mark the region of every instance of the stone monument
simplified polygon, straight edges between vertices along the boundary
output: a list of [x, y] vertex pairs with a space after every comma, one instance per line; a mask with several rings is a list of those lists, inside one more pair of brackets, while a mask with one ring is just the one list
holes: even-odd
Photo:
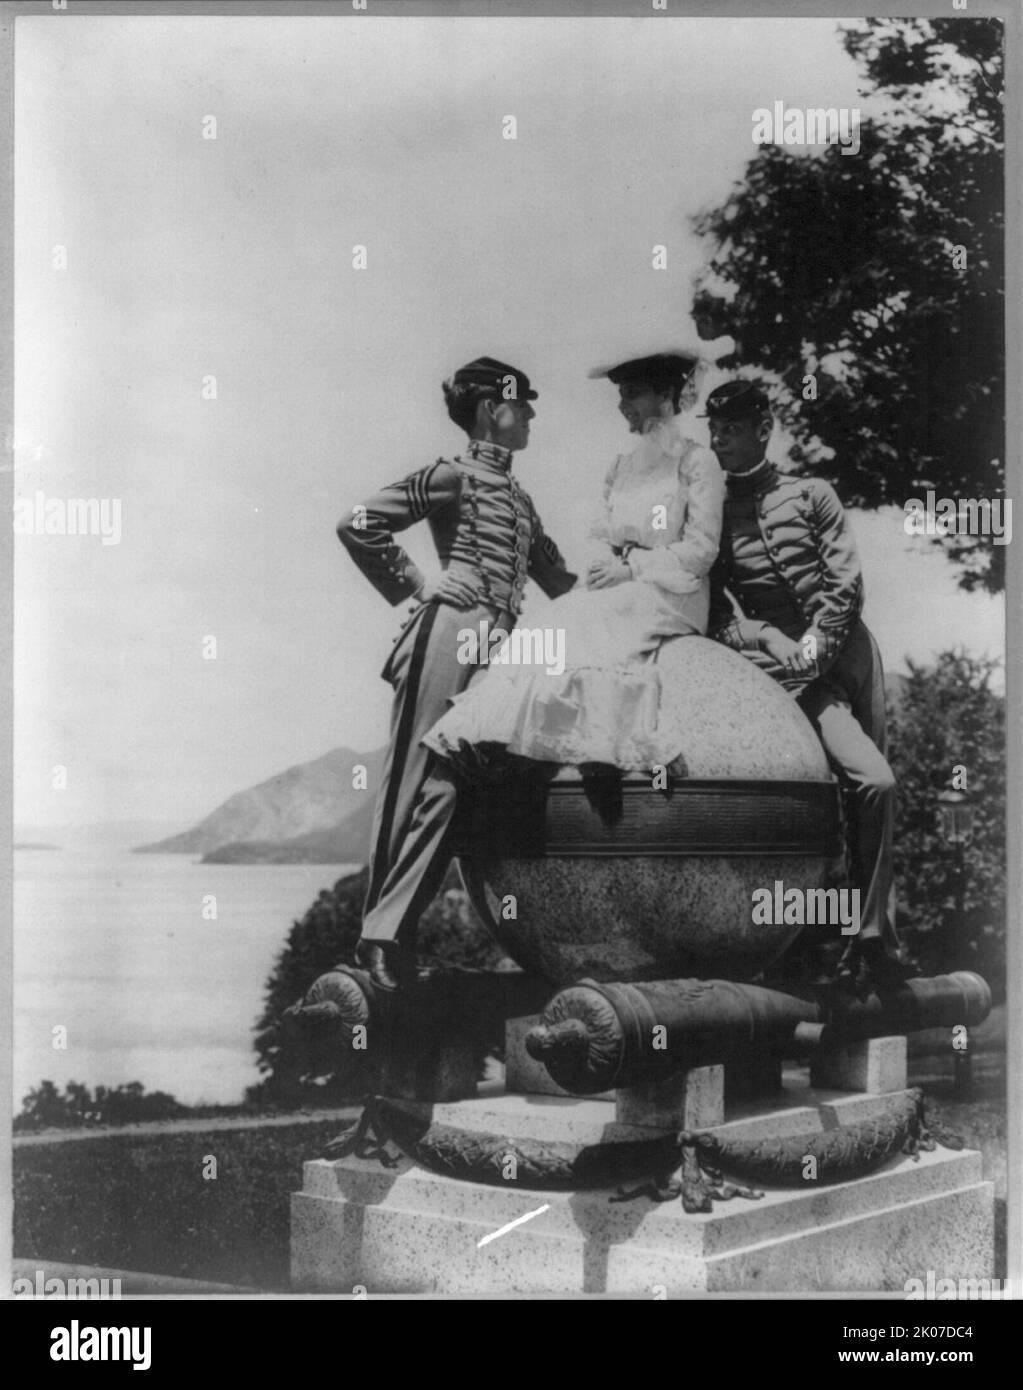
[[[699, 1291], [897, 1291], [928, 1268], [958, 1279], [992, 1274], [993, 1190], [981, 1175], [981, 1155], [928, 1128], [921, 1095], [906, 1085], [906, 1034], [918, 1028], [979, 1024], [991, 1007], [987, 985], [971, 972], [909, 982], [888, 997], [848, 998], [770, 983], [771, 968], [803, 926], [782, 912], [753, 914], [754, 894], [796, 886], [816, 904], [828, 906], [828, 871], [841, 845], [840, 799], [816, 736], [795, 703], [755, 666], [716, 643], [688, 637], [661, 648], [665, 700], [693, 732], [683, 756], [658, 776], [621, 778], [610, 817], [573, 768], [472, 796], [459, 848], [463, 879], [477, 907], [521, 972], [433, 976], [406, 996], [380, 997], [362, 972], [343, 966], [314, 983], [292, 1018], [343, 1050], [359, 1027], [375, 1060], [374, 1089], [358, 1126], [327, 1157], [310, 1161], [292, 1207], [292, 1280], [296, 1290], [515, 1294], [630, 1293], [663, 1296]], [[472, 1057], [504, 1027], [504, 1081], [477, 1083]]]

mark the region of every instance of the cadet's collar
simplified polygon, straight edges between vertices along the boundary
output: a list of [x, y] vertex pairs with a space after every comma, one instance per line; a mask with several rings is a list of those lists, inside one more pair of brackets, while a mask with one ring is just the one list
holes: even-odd
[[753, 468], [741, 473], [730, 473], [726, 475], [727, 490], [732, 494], [745, 495], [754, 493], [773, 482], [777, 472], [776, 467], [772, 461], [765, 458]]
[[471, 440], [466, 451], [469, 457], [480, 463], [487, 464], [504, 472], [510, 472], [513, 459], [513, 454], [511, 450], [489, 441], [477, 440]]

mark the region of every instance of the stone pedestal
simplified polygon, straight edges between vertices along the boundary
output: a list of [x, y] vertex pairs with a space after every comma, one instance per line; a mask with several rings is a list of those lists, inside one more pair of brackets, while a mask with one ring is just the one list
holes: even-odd
[[905, 1036], [889, 1036], [854, 1042], [835, 1048], [827, 1048], [813, 1058], [811, 1065], [811, 1078], [814, 1085], [871, 1094], [882, 1094], [905, 1088], [907, 1073], [907, 1042]]
[[710, 1128], [721, 1125], [724, 1120], [724, 1066], [710, 1066], [681, 1072], [662, 1081], [625, 1088], [616, 1091], [616, 1119], [623, 1124], [673, 1130]]
[[[903, 1292], [905, 1281], [935, 1270], [943, 1277], [976, 1278], [993, 1275], [993, 1188], [982, 1179], [980, 1153], [939, 1149], [914, 1159], [900, 1156], [869, 1176], [835, 1185], [768, 1190], [760, 1201], [737, 1198], [705, 1214], [686, 1214], [679, 1200], [657, 1203], [646, 1197], [614, 1205], [607, 1189], [569, 1193], [476, 1184], [437, 1175], [403, 1158], [396, 1169], [385, 1169], [375, 1160], [312, 1161], [305, 1165], [304, 1186], [292, 1204], [292, 1281], [296, 1290], [395, 1292], [502, 1294], [626, 1293], [670, 1296], [695, 1292]], [[604, 1100], [514, 1095], [488, 1082], [476, 1099], [434, 1106], [435, 1122], [502, 1135], [582, 1144], [663, 1135], [661, 1128], [622, 1123], [615, 1105]], [[752, 1139], [785, 1137], [867, 1119], [879, 1102], [872, 1096], [811, 1088], [805, 1071], [788, 1070], [783, 1097], [741, 1105], [719, 1132]], [[528, 1215], [530, 1219], [502, 1233], [500, 1229]]]

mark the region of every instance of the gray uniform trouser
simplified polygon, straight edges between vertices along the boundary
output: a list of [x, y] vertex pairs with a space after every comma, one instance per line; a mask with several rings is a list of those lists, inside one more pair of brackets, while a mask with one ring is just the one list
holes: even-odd
[[895, 927], [895, 890], [893, 868], [893, 834], [897, 784], [886, 758], [887, 740], [883, 667], [875, 640], [863, 623], [858, 622], [833, 666], [799, 696], [799, 703], [816, 728], [833, 769], [850, 796], [852, 885], [860, 890], [860, 939], [882, 938], [890, 952], [898, 949], [899, 942]]
[[482, 619], [509, 632], [516, 621], [510, 613], [489, 604], [460, 609], [436, 602], [422, 605], [403, 629], [383, 673], [395, 689], [390, 738], [374, 819], [369, 885], [362, 924], [362, 939], [386, 942], [414, 934], [418, 920], [441, 886], [450, 858], [446, 848], [456, 803], [456, 784], [448, 767], [419, 742], [445, 712], [452, 697], [462, 692], [478, 669], [476, 664], [458, 662], [458, 633], [463, 628], [478, 629]]

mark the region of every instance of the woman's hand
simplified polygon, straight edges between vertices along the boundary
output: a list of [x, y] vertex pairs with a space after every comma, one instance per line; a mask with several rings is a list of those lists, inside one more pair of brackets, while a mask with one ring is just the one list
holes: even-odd
[[813, 672], [816, 664], [807, 657], [800, 642], [790, 638], [774, 627], [768, 627], [761, 632], [759, 639], [760, 648], [774, 659], [789, 673], [794, 675]]
[[613, 586], [632, 579], [632, 572], [626, 561], [619, 559], [594, 561], [590, 566], [587, 577], [587, 587], [591, 589], [599, 589]]

